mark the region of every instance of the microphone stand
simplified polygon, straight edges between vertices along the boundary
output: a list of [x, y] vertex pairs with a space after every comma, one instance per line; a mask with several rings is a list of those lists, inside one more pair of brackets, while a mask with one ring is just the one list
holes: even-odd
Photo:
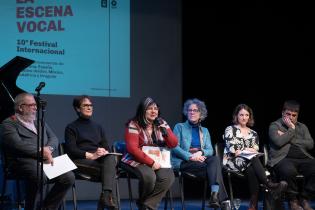
[[37, 154], [37, 176], [38, 184], [37, 182], [38, 187], [40, 190], [39, 207], [41, 207], [38, 209], [42, 209], [43, 203], [43, 198], [44, 174], [43, 167], [44, 147], [44, 139], [45, 115], [44, 115], [46, 110], [45, 108], [48, 102], [41, 100], [40, 95], [40, 89], [36, 90], [37, 94], [35, 98], [36, 99], [37, 107], [37, 151], [39, 151]]

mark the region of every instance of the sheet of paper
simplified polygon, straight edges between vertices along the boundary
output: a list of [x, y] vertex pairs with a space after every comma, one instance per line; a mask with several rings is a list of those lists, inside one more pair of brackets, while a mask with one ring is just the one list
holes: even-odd
[[142, 149], [143, 152], [145, 153], [155, 161], [159, 163], [161, 166], [161, 168], [171, 168], [170, 157], [170, 152], [168, 149], [160, 147], [148, 146], [143, 146]]
[[65, 173], [73, 170], [77, 168], [77, 167], [73, 162], [68, 156], [69, 155], [65, 154], [54, 158], [54, 163], [53, 165], [49, 164], [45, 164], [43, 165], [43, 169], [47, 177], [50, 179], [54, 178], [61, 175]]
[[241, 156], [250, 160], [251, 159], [256, 156], [261, 156], [265, 154], [261, 153], [252, 152], [244, 150], [245, 151], [243, 151], [238, 155]]

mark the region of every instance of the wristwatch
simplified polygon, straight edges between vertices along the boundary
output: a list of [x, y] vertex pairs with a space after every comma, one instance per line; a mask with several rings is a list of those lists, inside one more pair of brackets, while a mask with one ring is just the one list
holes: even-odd
[[54, 148], [52, 146], [48, 146], [49, 150], [52, 152], [54, 152]]

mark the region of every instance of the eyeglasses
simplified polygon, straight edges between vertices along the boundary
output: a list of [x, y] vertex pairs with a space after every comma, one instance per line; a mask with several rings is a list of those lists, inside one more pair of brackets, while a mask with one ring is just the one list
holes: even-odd
[[26, 106], [30, 108], [31, 107], [37, 107], [37, 104], [35, 103], [31, 103], [33, 104], [21, 104], [21, 106]]
[[93, 108], [93, 104], [82, 104], [81, 107], [84, 108], [89, 108], [87, 107]]
[[188, 109], [188, 112], [196, 113], [201, 112], [197, 109]]

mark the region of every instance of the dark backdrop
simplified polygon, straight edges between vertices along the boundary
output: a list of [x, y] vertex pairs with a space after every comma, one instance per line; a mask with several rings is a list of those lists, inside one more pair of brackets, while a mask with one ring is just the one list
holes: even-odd
[[313, 111], [314, 103], [312, 87], [313, 79], [311, 75], [314, 68], [314, 13], [311, 6], [304, 3], [291, 3], [287, 1], [250, 1], [216, 1], [209, 3], [199, 1], [194, 4], [188, 1], [183, 1], [183, 90], [184, 100], [193, 97], [197, 97], [206, 102], [209, 114], [204, 124], [209, 128], [214, 142], [220, 140], [226, 126], [230, 124], [234, 107], [240, 103], [247, 103], [253, 110], [256, 123], [254, 129], [258, 131], [262, 141], [268, 141], [268, 127], [270, 123], [280, 117], [283, 102], [287, 99], [297, 99], [301, 104], [301, 111], [299, 120], [307, 124], [312, 134], [315, 135], [313, 119], [314, 115]]
[[[183, 100], [196, 97], [206, 102], [208, 110], [208, 116], [203, 124], [209, 129], [213, 143], [222, 140], [222, 135], [226, 127], [231, 124], [232, 113], [236, 105], [240, 103], [247, 103], [254, 110], [255, 124], [254, 129], [259, 133], [261, 144], [268, 143], [268, 127], [270, 123], [280, 117], [284, 100], [295, 99], [301, 103], [301, 109], [299, 120], [307, 125], [311, 133], [315, 137], [314, 118], [313, 78], [314, 60], [314, 12], [311, 6], [306, 3], [301, 3], [285, 1], [257, 1], [195, 1], [183, 1]], [[238, 179], [233, 181], [236, 195], [248, 199], [248, 189], [242, 187], [245, 183]], [[187, 189], [196, 188], [196, 183], [187, 183]], [[189, 189], [185, 192], [200, 198], [201, 194], [191, 193]], [[198, 189], [203, 189], [201, 184]]]

